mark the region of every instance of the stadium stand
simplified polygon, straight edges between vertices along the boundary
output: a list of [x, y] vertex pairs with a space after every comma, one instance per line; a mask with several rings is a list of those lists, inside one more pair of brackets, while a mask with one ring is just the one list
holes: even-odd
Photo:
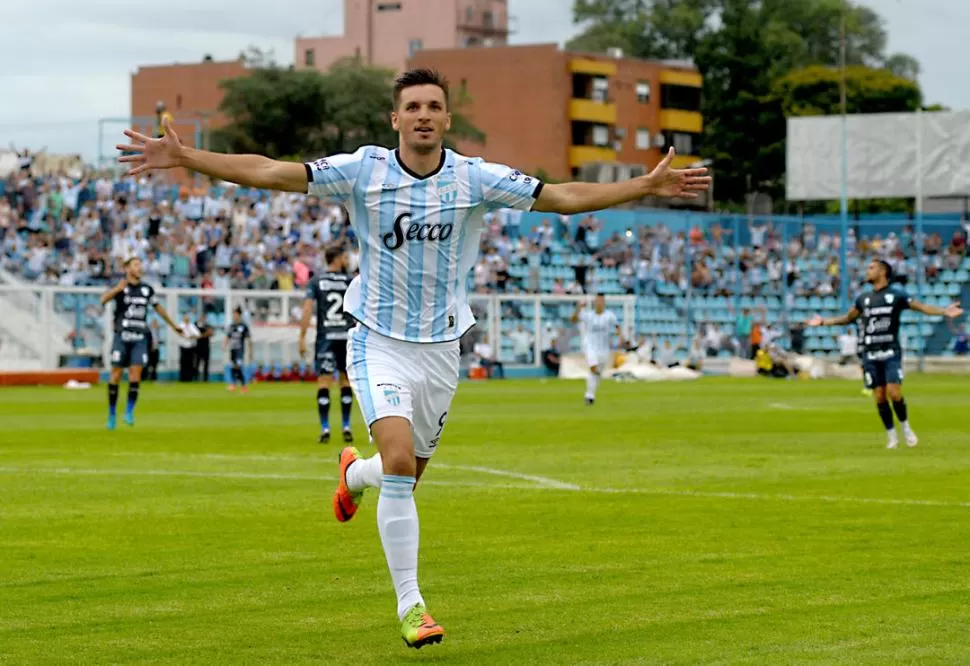
[[[751, 346], [745, 320], [751, 317], [757, 335], [790, 347], [791, 325], [816, 313], [830, 315], [839, 311], [839, 235], [832, 219], [756, 219], [666, 211], [605, 213], [571, 218], [501, 210], [488, 216], [482, 239], [482, 255], [468, 279], [469, 291], [502, 297], [500, 360], [533, 359], [531, 337], [539, 320], [540, 349], [568, 345], [572, 303], [521, 299], [526, 294], [574, 295], [597, 293], [634, 298], [632, 337], [657, 349], [669, 342], [681, 359], [692, 345], [702, 345], [709, 356], [744, 353]], [[137, 255], [145, 262], [146, 280], [164, 287], [300, 292], [322, 259], [321, 248], [328, 243], [356, 244], [341, 207], [303, 195], [273, 194], [229, 186], [179, 188], [160, 178], [116, 178], [107, 173], [82, 174], [56, 163], [39, 172], [39, 161], [10, 168], [0, 182], [0, 284], [104, 287], [118, 278], [124, 258]], [[866, 263], [873, 257], [888, 259], [916, 293], [917, 242], [922, 240], [923, 301], [942, 305], [957, 298], [970, 303], [970, 257], [966, 254], [969, 225], [956, 218], [932, 219], [923, 238], [918, 240], [911, 221], [897, 217], [854, 222], [848, 241], [851, 292], [858, 290]], [[104, 327], [96, 294], [55, 294], [54, 311], [64, 316], [53, 322], [59, 353], [100, 344], [83, 338]], [[907, 313], [904, 330], [907, 350], [946, 356], [962, 333], [937, 318], [916, 318]], [[0, 292], [7, 323], [0, 356], [25, 356], [31, 327], [37, 304]], [[838, 329], [806, 331], [802, 347], [809, 353], [836, 357]], [[622, 298], [609, 303], [622, 315]], [[212, 325], [225, 325], [216, 308]], [[190, 298], [182, 306], [195, 307], [199, 303]]]

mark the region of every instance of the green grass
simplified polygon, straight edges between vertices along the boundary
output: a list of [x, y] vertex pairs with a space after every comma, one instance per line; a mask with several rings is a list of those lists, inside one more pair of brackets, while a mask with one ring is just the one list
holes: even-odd
[[919, 448], [887, 451], [875, 411], [856, 383], [709, 379], [685, 384], [604, 384], [595, 408], [583, 407], [580, 382], [514, 382], [462, 385], [441, 445], [419, 489], [422, 589], [434, 615], [449, 632], [443, 645], [409, 652], [399, 639], [393, 594], [375, 527], [376, 494], [369, 495], [354, 522], [336, 524], [330, 506], [338, 444], [317, 446], [312, 386], [259, 386], [248, 396], [229, 395], [219, 387], [145, 386], [135, 429], [103, 430], [104, 388], [79, 393], [50, 388], [0, 391], [0, 664], [86, 663], [231, 664], [617, 664], [970, 663], [970, 435], [966, 379], [921, 377], [906, 381], [912, 421], [922, 439]]

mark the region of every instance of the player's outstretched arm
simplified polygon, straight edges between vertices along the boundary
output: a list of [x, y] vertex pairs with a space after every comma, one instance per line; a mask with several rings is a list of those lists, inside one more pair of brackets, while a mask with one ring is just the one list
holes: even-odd
[[147, 171], [183, 167], [215, 178], [254, 188], [306, 193], [308, 185], [306, 168], [302, 163], [278, 161], [260, 155], [232, 155], [215, 153], [183, 146], [168, 119], [164, 120], [165, 133], [162, 138], [154, 139], [129, 129], [123, 132], [131, 140], [131, 144], [117, 144], [116, 149], [128, 154], [119, 157], [119, 162], [131, 164], [130, 175], [136, 175]]
[[912, 299], [909, 303], [909, 308], [921, 313], [932, 316], [945, 316], [951, 319], [957, 318], [963, 314], [963, 309], [959, 303], [952, 303], [945, 307], [932, 306]]
[[575, 324], [579, 322], [581, 314], [586, 304], [584, 301], [580, 300], [577, 304], [575, 309], [573, 313], [570, 318], [570, 321]]
[[156, 303], [154, 307], [156, 311], [159, 315], [167, 324], [171, 328], [180, 335], [184, 337], [186, 335], [182, 330], [180, 326], [172, 320], [167, 311], [161, 304]]
[[672, 147], [661, 163], [647, 175], [616, 183], [592, 183], [574, 182], [559, 184], [547, 184], [543, 188], [532, 210], [542, 212], [553, 212], [563, 214], [571, 214], [601, 210], [650, 196], [670, 198], [697, 198], [700, 192], [708, 190], [712, 181], [705, 168], [675, 169], [671, 167], [675, 152]]
[[810, 327], [825, 326], [839, 326], [848, 324], [853, 322], [859, 317], [860, 313], [856, 307], [852, 307], [846, 314], [832, 318], [824, 318], [819, 315], [815, 316], [805, 324]]
[[306, 335], [311, 321], [313, 304], [309, 297], [304, 299], [300, 327], [298, 346], [298, 351], [301, 358], [305, 356], [306, 350]]
[[120, 293], [123, 291], [127, 283], [126, 279], [123, 279], [116, 285], [102, 295], [100, 299], [101, 304], [105, 305], [116, 297]]

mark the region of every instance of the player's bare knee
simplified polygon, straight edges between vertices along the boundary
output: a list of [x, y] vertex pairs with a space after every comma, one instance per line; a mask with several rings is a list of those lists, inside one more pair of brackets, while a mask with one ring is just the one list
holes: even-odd
[[429, 458], [416, 458], [416, 474], [415, 472], [416, 483], [420, 479], [430, 460]]
[[887, 402], [886, 391], [885, 387], [877, 387], [873, 389], [873, 396], [877, 404]]
[[329, 389], [333, 382], [332, 378], [328, 377], [320, 376], [317, 383], [319, 388], [324, 388]]
[[129, 382], [140, 382], [142, 373], [142, 368], [139, 366], [134, 366], [129, 369]]
[[599, 366], [593, 366], [590, 368], [590, 372], [595, 375], [599, 375], [600, 371]]
[[371, 433], [380, 452], [385, 473], [402, 476], [416, 476], [416, 463], [413, 446], [410, 421], [402, 417], [388, 417], [376, 421], [371, 427]]
[[889, 385], [886, 390], [890, 400], [897, 402], [901, 400], [903, 396], [902, 391], [902, 387], [899, 385]]
[[120, 383], [122, 376], [123, 372], [123, 368], [112, 368], [110, 376], [110, 383], [115, 384]]

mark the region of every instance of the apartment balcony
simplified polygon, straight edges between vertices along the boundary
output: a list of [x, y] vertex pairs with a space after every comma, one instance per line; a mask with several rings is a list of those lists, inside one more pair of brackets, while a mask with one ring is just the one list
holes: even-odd
[[616, 151], [609, 147], [589, 146], [574, 146], [569, 147], [569, 161], [570, 167], [580, 167], [586, 164], [594, 162], [611, 162], [616, 161], [617, 157]]
[[616, 125], [617, 109], [614, 103], [596, 101], [596, 100], [574, 98], [569, 101], [569, 119], [572, 121], [580, 121], [608, 125]]

